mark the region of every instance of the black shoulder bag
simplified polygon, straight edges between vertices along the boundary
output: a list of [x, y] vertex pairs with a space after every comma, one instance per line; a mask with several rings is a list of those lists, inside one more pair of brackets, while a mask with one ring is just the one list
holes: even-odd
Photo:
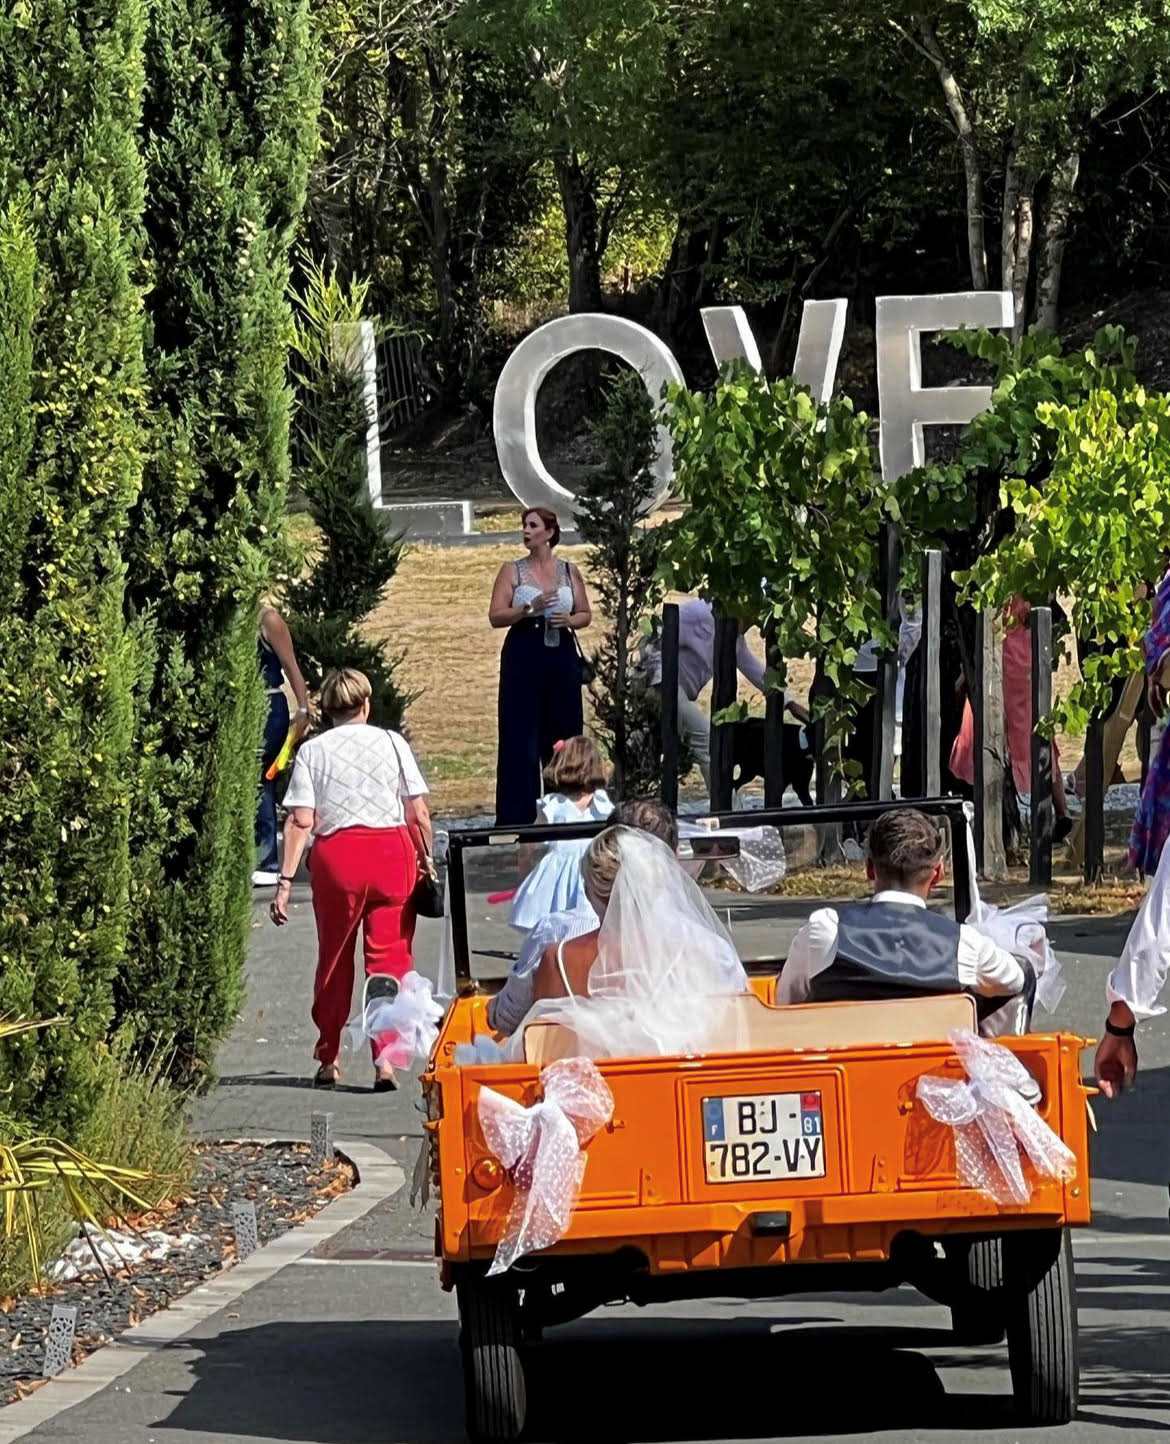
[[[416, 845], [419, 868], [419, 876], [412, 893], [411, 898], [416, 915], [436, 919], [444, 918], [445, 888], [445, 879], [441, 877], [433, 856]], [[402, 757], [393, 733], [387, 729], [398, 760], [401, 776], [406, 776], [402, 764]]]
[[[596, 679], [596, 667], [594, 662], [584, 651], [577, 632], [569, 628], [573, 644], [580, 664], [582, 684], [587, 687]], [[570, 591], [573, 584], [572, 571], [567, 561], [564, 565]]]

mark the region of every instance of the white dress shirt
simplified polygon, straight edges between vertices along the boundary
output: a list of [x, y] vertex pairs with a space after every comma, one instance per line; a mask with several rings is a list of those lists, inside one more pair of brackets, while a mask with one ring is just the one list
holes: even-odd
[[[812, 979], [829, 967], [837, 957], [838, 913], [829, 907], [814, 911], [794, 939], [780, 976], [778, 1001], [782, 1004], [807, 1002], [810, 997]], [[985, 997], [1013, 997], [1025, 987], [1025, 973], [1016, 958], [968, 924], [961, 924], [958, 944], [957, 968], [960, 987]], [[1002, 1008], [984, 1022], [981, 1031], [993, 1034], [1024, 1031], [1026, 1008], [1022, 1001], [1020, 1009]], [[883, 890], [875, 894], [874, 902], [905, 904], [925, 909], [926, 901], [917, 895], [897, 890]]]
[[1125, 1002], [1138, 1020], [1165, 1013], [1166, 1009], [1158, 1000], [1170, 969], [1170, 841], [1163, 848], [1151, 886], [1143, 901], [1125, 942], [1117, 965], [1108, 979], [1107, 996], [1109, 1003]]
[[[694, 701], [713, 676], [715, 625], [713, 609], [709, 603], [701, 599], [691, 599], [679, 605], [679, 687], [689, 700]], [[743, 634], [737, 636], [736, 659], [738, 671], [760, 691], [764, 690], [766, 665], [751, 652]], [[647, 643], [643, 651], [651, 683], [658, 686], [661, 682], [661, 649], [658, 643]]]
[[407, 742], [400, 736], [363, 722], [342, 723], [303, 744], [297, 753], [290, 782], [283, 801], [285, 809], [308, 808], [316, 810], [315, 836], [321, 837], [347, 827], [392, 828], [405, 824], [404, 799], [426, 795], [429, 791]]
[[538, 923], [529, 932], [500, 992], [490, 1000], [487, 1013], [489, 1026], [499, 1033], [510, 1035], [516, 1031], [534, 1004], [535, 972], [548, 946], [582, 936], [598, 928], [599, 920], [588, 900], [583, 898], [578, 909], [553, 913]]

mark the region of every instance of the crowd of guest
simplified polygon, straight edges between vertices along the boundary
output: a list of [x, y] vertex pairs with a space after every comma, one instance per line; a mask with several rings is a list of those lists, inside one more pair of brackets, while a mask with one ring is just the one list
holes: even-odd
[[[500, 567], [489, 604], [490, 626], [506, 630], [499, 673], [496, 821], [503, 825], [612, 823], [595, 837], [549, 842], [538, 859], [526, 853], [508, 919], [522, 939], [517, 959], [487, 1015], [500, 1037], [518, 1036], [527, 1020], [568, 1018], [585, 1051], [701, 1046], [703, 998], [727, 997], [747, 987], [734, 944], [692, 876], [678, 864], [678, 823], [666, 807], [650, 798], [625, 801], [616, 810], [607, 793], [605, 761], [583, 726], [583, 656], [576, 634], [593, 620], [587, 591], [578, 567], [555, 556], [561, 530], [555, 513], [532, 507], [522, 517], [525, 556]], [[257, 812], [255, 885], [273, 888], [271, 919], [286, 924], [291, 887], [306, 849], [318, 948], [313, 997], [318, 1087], [338, 1082], [341, 1040], [351, 1005], [359, 933], [367, 978], [402, 980], [411, 969], [418, 887], [435, 867], [427, 785], [406, 737], [370, 723], [371, 684], [362, 673], [346, 667], [327, 676], [317, 702], [328, 725], [304, 742], [311, 702], [289, 629], [274, 607], [266, 606], [259, 623], [258, 664], [269, 698]], [[869, 830], [869, 867], [876, 894], [864, 909], [818, 909], [796, 936], [780, 986], [781, 1003], [842, 997], [956, 990], [976, 996], [988, 1031], [1016, 1031], [1025, 1024], [1031, 998], [1026, 967], [968, 926], [946, 923], [924, 905], [941, 875], [942, 837], [928, 817], [905, 810], [885, 815]], [[1170, 570], [1157, 589], [1145, 651], [1149, 705], [1164, 729], [1154, 746], [1130, 847], [1131, 863], [1144, 874], [1156, 872], [1170, 828], [1170, 731], [1164, 726], [1170, 679]], [[712, 677], [715, 623], [709, 604], [696, 598], [680, 606], [679, 728], [709, 787], [710, 722], [697, 700]], [[1017, 791], [1030, 790], [1031, 690], [1026, 601], [1018, 597], [1008, 611], [1003, 658], [1008, 745]], [[1130, 1008], [1121, 982], [1110, 993], [1121, 1031], [1165, 980], [1165, 957], [1142, 972], [1142, 999]], [[735, 657], [741, 674], [763, 691], [765, 666], [749, 649], [742, 624]], [[276, 774], [300, 742], [285, 793], [283, 851], [278, 848]], [[951, 756], [951, 771], [962, 780], [970, 769], [969, 707]], [[373, 1036], [376, 1090], [395, 1087], [382, 1038]], [[650, 686], [662, 687], [661, 659], [651, 644], [642, 658]], [[1053, 785], [1061, 836], [1068, 824], [1062, 785]], [[1128, 1055], [1115, 1065], [1118, 1089], [1132, 1076]], [[918, 639], [912, 620], [903, 628], [907, 657]], [[786, 697], [786, 708], [806, 723], [808, 711]]]

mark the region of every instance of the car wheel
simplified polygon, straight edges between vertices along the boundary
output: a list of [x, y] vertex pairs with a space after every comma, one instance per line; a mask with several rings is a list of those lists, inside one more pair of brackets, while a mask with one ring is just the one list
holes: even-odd
[[527, 1392], [521, 1353], [521, 1332], [516, 1292], [509, 1284], [480, 1278], [463, 1280], [457, 1288], [465, 1387], [467, 1428], [470, 1439], [488, 1444], [519, 1439], [527, 1415]]
[[1002, 1342], [1005, 1332], [1005, 1301], [1003, 1285], [1003, 1263], [1002, 1240], [997, 1234], [967, 1241], [962, 1250], [952, 1257], [957, 1276], [958, 1293], [951, 1307], [952, 1327], [957, 1342], [966, 1345], [988, 1345]]
[[1068, 1423], [1076, 1415], [1079, 1387], [1075, 1283], [1070, 1234], [1067, 1229], [1017, 1232], [1004, 1238], [1004, 1277], [1007, 1300], [1007, 1338], [1014, 1400], [1022, 1422], [1036, 1425]]

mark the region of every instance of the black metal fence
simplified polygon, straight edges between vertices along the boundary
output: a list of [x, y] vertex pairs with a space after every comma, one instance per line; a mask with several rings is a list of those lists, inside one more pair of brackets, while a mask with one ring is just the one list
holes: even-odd
[[[993, 617], [983, 613], [977, 623], [973, 687], [969, 689], [974, 725], [974, 766], [975, 850], [980, 873], [993, 878], [1007, 873], [1003, 817], [1007, 755], [1002, 685], [1001, 632]], [[916, 745], [921, 749], [920, 796], [932, 798], [942, 794], [941, 720], [943, 688], [952, 681], [942, 675], [943, 553], [934, 549], [924, 555], [921, 571], [922, 621]], [[1031, 761], [1029, 881], [1042, 887], [1051, 884], [1055, 819], [1053, 788], [1064, 783], [1053, 775], [1053, 744], [1032, 730]], [[1103, 716], [1092, 717], [1086, 737], [1083, 830], [1074, 836], [1086, 881], [1099, 880], [1104, 870], [1105, 730]], [[679, 608], [669, 604], [664, 609], [662, 636], [662, 697], [663, 801], [677, 810], [679, 781], [678, 688]], [[893, 651], [879, 658], [875, 682], [873, 754], [866, 778], [868, 797], [879, 801], [893, 796], [897, 659]], [[1032, 718], [1044, 717], [1052, 708], [1054, 666], [1053, 609], [1036, 605], [1029, 615]], [[785, 787], [783, 756], [783, 694], [768, 693], [764, 720], [765, 808], [781, 809]], [[735, 702], [737, 626], [733, 619], [716, 617], [712, 717]], [[735, 723], [711, 723], [710, 804], [717, 813], [731, 811]], [[897, 629], [899, 558], [896, 530], [886, 528], [880, 542], [880, 587], [890, 628]], [[817, 799], [832, 804], [839, 796], [824, 749], [823, 727], [810, 728], [816, 765]], [[1138, 724], [1143, 782], [1148, 765], [1149, 725], [1145, 718]], [[768, 668], [782, 669], [770, 629], [764, 630]]]

